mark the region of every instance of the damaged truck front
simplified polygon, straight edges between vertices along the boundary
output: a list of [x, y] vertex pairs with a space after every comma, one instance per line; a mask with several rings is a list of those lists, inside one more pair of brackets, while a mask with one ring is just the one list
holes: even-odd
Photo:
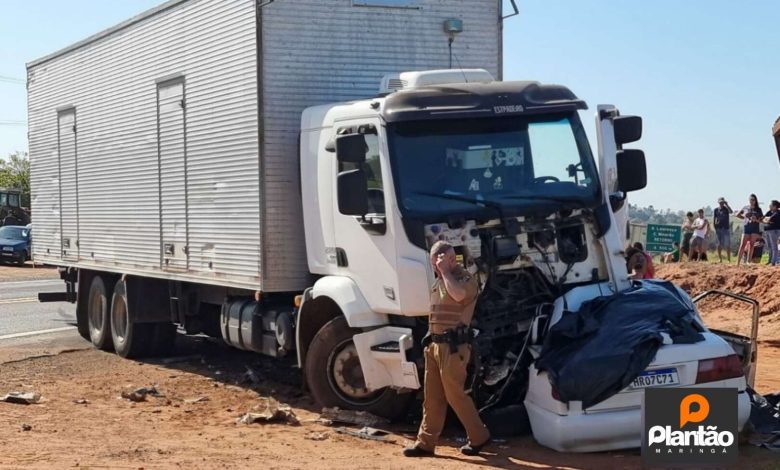
[[[346, 320], [339, 316], [323, 327], [308, 347], [300, 340], [298, 353], [314, 396], [324, 404], [358, 407], [386, 414], [406, 401], [409, 391], [420, 389], [421, 354], [419, 346], [429, 308], [427, 290], [433, 279], [425, 251], [438, 240], [449, 240], [467, 268], [481, 279], [482, 288], [475, 311], [471, 392], [485, 415], [520, 427], [529, 420], [534, 435], [542, 444], [564, 451], [594, 451], [639, 446], [641, 394], [646, 387], [702, 385], [735, 388], [739, 393], [741, 427], [749, 411], [742, 360], [724, 340], [707, 330], [687, 295], [674, 286], [630, 281], [623, 252], [626, 221], [626, 193], [646, 186], [644, 152], [622, 147], [641, 138], [641, 118], [621, 115], [613, 106], [600, 106], [596, 117], [599, 154], [597, 167], [578, 113], [587, 106], [565, 87], [531, 82], [493, 82], [487, 73], [475, 71], [401, 74], [406, 87], [387, 96], [363, 102], [312, 108], [303, 113], [302, 176], [304, 199], [319, 202], [303, 209], [311, 271], [323, 276], [305, 293], [298, 320], [304, 324], [310, 311], [320, 311], [336, 290]], [[597, 326], [581, 335], [579, 344], [571, 331], [556, 332], [567, 340], [555, 343], [549, 338], [567, 322], [576, 324], [588, 306], [595, 314], [588, 321]], [[592, 355], [577, 363], [577, 370], [546, 365], [539, 358], [577, 356], [576, 346]], [[611, 346], [597, 345], [592, 333], [612, 326]], [[502, 418], [501, 409], [512, 410]]]

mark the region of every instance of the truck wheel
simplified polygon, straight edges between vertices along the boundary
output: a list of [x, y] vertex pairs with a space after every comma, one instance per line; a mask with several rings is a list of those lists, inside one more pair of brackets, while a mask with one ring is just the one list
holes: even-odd
[[306, 356], [305, 375], [308, 386], [315, 400], [322, 406], [365, 411], [391, 419], [397, 418], [405, 413], [413, 396], [412, 393], [400, 394], [389, 388], [371, 391], [366, 388], [358, 356], [352, 339], [355, 334], [359, 334], [362, 330], [350, 328], [344, 317], [338, 317], [325, 324], [315, 336], [310, 345]]
[[102, 350], [111, 350], [113, 345], [112, 340], [110, 322], [110, 301], [111, 297], [102, 276], [95, 275], [92, 280], [89, 290], [87, 306], [87, 320], [88, 324], [89, 338], [96, 347]]
[[129, 312], [125, 284], [121, 279], [115, 286], [111, 306], [111, 335], [116, 353], [120, 356], [126, 358], [135, 358], [148, 355], [151, 350], [153, 339], [155, 323], [138, 323], [133, 320]]

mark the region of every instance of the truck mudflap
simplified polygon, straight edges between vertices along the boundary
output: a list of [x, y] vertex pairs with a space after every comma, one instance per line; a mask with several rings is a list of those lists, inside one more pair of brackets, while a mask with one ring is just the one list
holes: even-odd
[[412, 389], [419, 389], [421, 385], [416, 364], [408, 360], [407, 353], [413, 346], [412, 330], [408, 328], [386, 326], [353, 336], [353, 339], [360, 361], [366, 386], [370, 390], [375, 390], [385, 387]]
[[710, 328], [709, 330], [720, 337], [729, 344], [740, 358], [747, 383], [750, 387], [754, 386], [757, 358], [757, 340], [759, 324], [760, 308], [759, 302], [750, 297], [728, 291], [720, 290], [707, 290], [692, 299], [693, 303], [697, 304], [704, 299], [719, 296], [725, 296], [750, 305], [752, 306], [751, 332], [749, 337], [731, 332], [724, 331]]

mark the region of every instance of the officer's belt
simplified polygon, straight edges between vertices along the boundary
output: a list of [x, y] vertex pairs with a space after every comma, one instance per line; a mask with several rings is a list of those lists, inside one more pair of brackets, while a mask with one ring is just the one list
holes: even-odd
[[458, 347], [463, 344], [469, 344], [473, 336], [473, 330], [472, 330], [464, 325], [460, 325], [456, 328], [445, 331], [443, 334], [437, 334], [429, 333], [423, 340], [424, 347], [428, 341], [440, 344], [449, 344], [450, 348], [450, 352], [456, 352]]

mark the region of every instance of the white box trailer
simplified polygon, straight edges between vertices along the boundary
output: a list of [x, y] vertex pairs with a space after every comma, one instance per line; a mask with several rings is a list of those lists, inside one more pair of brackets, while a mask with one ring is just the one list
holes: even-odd
[[376, 96], [382, 76], [404, 70], [446, 68], [451, 60], [444, 20], [459, 19], [464, 26], [452, 46], [456, 63], [462, 67], [481, 67], [501, 77], [501, 0], [277, 0], [172, 0], [85, 40], [28, 64], [29, 122], [32, 206], [36, 236], [34, 262], [274, 292], [300, 292], [311, 284], [304, 243], [299, 176], [298, 140], [302, 110], [309, 106]]

